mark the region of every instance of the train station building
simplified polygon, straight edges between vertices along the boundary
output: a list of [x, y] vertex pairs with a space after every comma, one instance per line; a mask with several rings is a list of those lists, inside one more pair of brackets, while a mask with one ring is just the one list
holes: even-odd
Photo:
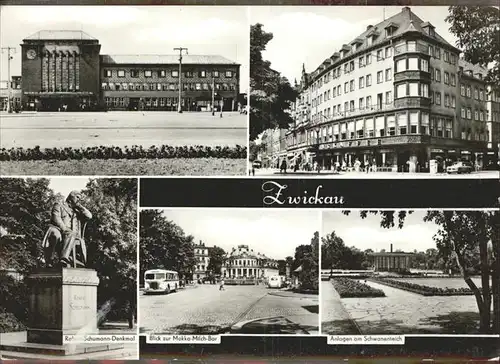
[[240, 82], [240, 65], [224, 57], [217, 55], [182, 55], [182, 74], [179, 76], [179, 55], [100, 55], [101, 45], [98, 40], [82, 31], [61, 31], [50, 30], [38, 32], [24, 39], [22, 45], [22, 103], [24, 109], [35, 110], [178, 110], [180, 86], [182, 109], [186, 111], [201, 111], [222, 108], [225, 112], [238, 110]]

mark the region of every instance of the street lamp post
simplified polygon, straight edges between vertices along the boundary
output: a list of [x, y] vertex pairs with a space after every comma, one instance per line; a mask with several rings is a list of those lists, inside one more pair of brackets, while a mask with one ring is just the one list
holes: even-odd
[[182, 54], [185, 50], [187, 55], [188, 53], [188, 48], [178, 47], [179, 48], [174, 48], [174, 50], [179, 51], [179, 69], [178, 74], [179, 80], [178, 101], [178, 112], [182, 114]]
[[212, 116], [216, 115], [215, 114], [215, 80], [213, 77], [212, 84]]
[[3, 54], [3, 51], [7, 51], [7, 73], [8, 81], [7, 79], [8, 87], [7, 108], [7, 112], [10, 113], [12, 112], [11, 103], [11, 86], [10, 63], [13, 58], [13, 57], [10, 52], [15, 53], [15, 48], [11, 47], [4, 47], [3, 46], [2, 51]]

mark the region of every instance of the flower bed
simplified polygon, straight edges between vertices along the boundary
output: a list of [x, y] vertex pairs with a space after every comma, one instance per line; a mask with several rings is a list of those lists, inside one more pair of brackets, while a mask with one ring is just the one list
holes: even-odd
[[372, 278], [371, 280], [381, 284], [396, 288], [401, 289], [426, 296], [450, 296], [469, 295], [473, 295], [473, 292], [468, 288], [445, 288], [433, 287], [406, 282], [399, 281], [394, 279], [382, 278]]
[[381, 297], [385, 297], [385, 293], [380, 289], [376, 289], [352, 279], [340, 277], [332, 278], [332, 282], [336, 291], [338, 292], [341, 298]]
[[134, 145], [135, 146], [120, 148], [122, 147], [107, 146], [80, 148], [49, 148], [41, 149], [38, 145], [34, 148], [13, 148], [7, 149], [3, 147], [0, 151], [0, 161], [19, 161], [42, 160], [72, 160], [95, 159], [156, 159], [179, 158], [214, 158], [247, 159], [247, 152], [246, 147], [238, 145], [234, 147], [222, 146], [213, 147], [207, 146], [171, 146], [165, 145], [146, 148]]

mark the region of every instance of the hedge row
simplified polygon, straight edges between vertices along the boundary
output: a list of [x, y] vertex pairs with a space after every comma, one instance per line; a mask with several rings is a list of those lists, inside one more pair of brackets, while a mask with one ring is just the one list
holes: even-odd
[[443, 288], [427, 286], [418, 284], [401, 281], [392, 279], [384, 278], [373, 278], [373, 280], [379, 283], [387, 285], [392, 287], [401, 289], [426, 296], [448, 296], [469, 295], [473, 295], [473, 292], [468, 288]]
[[246, 159], [247, 155], [246, 147], [237, 145], [235, 147], [221, 146], [212, 147], [199, 145], [195, 146], [170, 146], [166, 145], [158, 146], [152, 146], [149, 148], [135, 145], [131, 147], [125, 146], [124, 148], [111, 146], [111, 147], [104, 146], [81, 148], [48, 148], [42, 149], [38, 146], [26, 149], [21, 147], [7, 149], [3, 147], [0, 151], [0, 161], [22, 161], [45, 160], [72, 160], [95, 159], [105, 160], [110, 159], [156, 159], [179, 158], [217, 158], [240, 159]]
[[365, 284], [349, 278], [337, 277], [332, 279], [332, 282], [336, 291], [338, 292], [341, 298], [381, 297], [385, 297], [385, 294], [382, 290], [373, 288]]

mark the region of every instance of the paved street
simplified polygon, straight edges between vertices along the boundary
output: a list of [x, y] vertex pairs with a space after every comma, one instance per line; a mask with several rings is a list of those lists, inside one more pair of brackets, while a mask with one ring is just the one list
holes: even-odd
[[85, 112], [0, 114], [0, 147], [5, 148], [18, 147], [31, 148], [38, 145], [42, 148], [65, 147], [73, 147], [116, 146], [120, 147], [138, 145], [145, 147], [165, 144], [175, 146], [187, 145], [224, 146], [247, 145], [247, 115], [236, 113], [224, 113], [221, 119], [219, 115], [213, 116], [209, 113], [143, 112], [116, 112]]
[[374, 172], [370, 173], [360, 172], [349, 172], [333, 173], [330, 171], [322, 171], [318, 174], [317, 172], [307, 172], [303, 171], [293, 172], [289, 171], [285, 174], [276, 169], [255, 169], [255, 177], [280, 177], [287, 178], [291, 177], [306, 178], [342, 179], [431, 179], [435, 178], [442, 179], [494, 179], [494, 178], [498, 179], [500, 175], [500, 171], [483, 171], [466, 174], [451, 174], [441, 173], [437, 174], [421, 173], [410, 173], [388, 172]]
[[243, 321], [253, 320], [263, 318], [275, 318], [280, 317], [290, 322], [311, 334], [318, 332], [318, 296], [303, 295], [266, 288], [265, 286], [226, 286], [226, 290], [219, 292], [219, 286], [206, 284], [192, 287], [167, 295], [141, 295], [139, 303], [139, 324], [141, 333], [188, 334], [214, 334], [229, 333], [232, 326]]

